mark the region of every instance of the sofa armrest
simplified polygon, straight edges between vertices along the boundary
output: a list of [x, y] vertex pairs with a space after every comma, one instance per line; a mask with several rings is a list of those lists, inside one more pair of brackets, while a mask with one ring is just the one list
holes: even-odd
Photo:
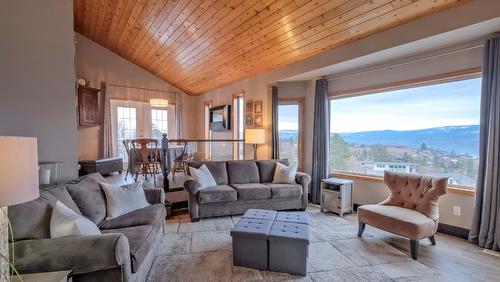
[[197, 194], [199, 189], [199, 185], [197, 181], [193, 178], [191, 177], [187, 177], [183, 185], [184, 189], [193, 195]]
[[297, 172], [296, 175], [296, 182], [302, 186], [303, 193], [302, 198], [302, 208], [305, 209], [306, 209], [309, 200], [308, 199], [309, 185], [311, 181], [311, 178], [309, 174], [300, 172]]
[[113, 269], [118, 267], [130, 269], [130, 249], [128, 240], [124, 235], [117, 233], [106, 234], [87, 236], [75, 236], [52, 239], [44, 239], [24, 240], [15, 242], [15, 266], [20, 273], [46, 272], [67, 270], [71, 269], [75, 274], [87, 273], [102, 270]]
[[164, 204], [165, 200], [165, 193], [163, 189], [155, 188], [144, 188], [146, 199], [150, 204]]

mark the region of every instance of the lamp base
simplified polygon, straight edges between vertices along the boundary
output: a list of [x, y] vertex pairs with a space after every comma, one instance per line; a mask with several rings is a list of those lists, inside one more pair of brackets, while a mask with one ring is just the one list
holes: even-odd
[[253, 144], [254, 158], [254, 160], [257, 160], [257, 144]]

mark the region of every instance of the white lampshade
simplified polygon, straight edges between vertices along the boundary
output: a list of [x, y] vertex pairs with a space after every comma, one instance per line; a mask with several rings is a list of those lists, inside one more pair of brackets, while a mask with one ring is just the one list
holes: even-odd
[[0, 136], [0, 207], [8, 206], [29, 201], [39, 197], [39, 179], [38, 166], [37, 139], [30, 137], [12, 137]]
[[265, 129], [263, 128], [252, 128], [250, 129], [245, 129], [245, 143], [248, 144], [265, 144]]
[[169, 103], [168, 105], [168, 100], [164, 99], [150, 99], [150, 105], [153, 107], [168, 107]]

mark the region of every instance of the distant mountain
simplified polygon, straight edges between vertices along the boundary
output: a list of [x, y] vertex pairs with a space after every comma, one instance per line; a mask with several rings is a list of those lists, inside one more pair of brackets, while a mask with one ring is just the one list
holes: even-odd
[[[390, 130], [344, 133], [340, 134], [345, 141], [352, 144], [365, 145], [374, 145], [378, 144], [406, 147], [418, 149], [423, 142], [430, 148], [450, 152], [452, 151], [477, 157], [479, 145], [479, 125], [466, 125], [462, 126], [450, 126], [424, 129], [418, 130], [400, 131]], [[289, 131], [280, 131], [280, 138], [292, 138], [297, 136], [297, 131]]]
[[344, 133], [340, 134], [345, 141], [352, 144], [369, 145], [381, 144], [395, 146], [400, 146], [418, 149], [423, 142], [430, 148], [451, 152], [464, 153], [474, 156], [478, 156], [479, 140], [479, 125], [466, 125], [464, 126], [451, 126], [423, 129], [419, 130], [399, 131], [390, 130]]

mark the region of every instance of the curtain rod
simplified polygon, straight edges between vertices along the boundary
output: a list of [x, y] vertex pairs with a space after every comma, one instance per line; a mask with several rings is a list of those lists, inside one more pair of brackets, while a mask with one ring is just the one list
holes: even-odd
[[146, 88], [131, 86], [118, 85], [114, 84], [109, 84], [109, 86], [124, 88], [128, 88], [135, 89], [151, 91], [159, 92], [170, 93], [176, 94], [178, 92], [176, 91], [172, 91], [162, 90]]
[[326, 78], [329, 81], [333, 80], [337, 80], [350, 77], [362, 75], [373, 72], [384, 70], [401, 66], [409, 64], [423, 61], [449, 55], [479, 48], [484, 47], [484, 44], [480, 44], [471, 46], [455, 50], [428, 56], [415, 59], [408, 61], [403, 62], [394, 64], [388, 66], [384, 66], [369, 70], [347, 74], [342, 76], [334, 77], [331, 76]]

